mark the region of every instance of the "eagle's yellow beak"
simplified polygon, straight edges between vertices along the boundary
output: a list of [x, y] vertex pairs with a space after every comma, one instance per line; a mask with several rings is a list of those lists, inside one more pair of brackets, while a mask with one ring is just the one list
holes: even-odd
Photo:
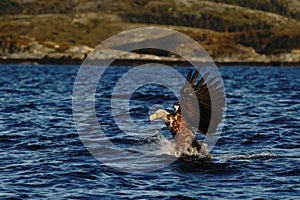
[[155, 113], [151, 115], [150, 116], [150, 121], [152, 121], [156, 119], [157, 118], [158, 118], [157, 114]]

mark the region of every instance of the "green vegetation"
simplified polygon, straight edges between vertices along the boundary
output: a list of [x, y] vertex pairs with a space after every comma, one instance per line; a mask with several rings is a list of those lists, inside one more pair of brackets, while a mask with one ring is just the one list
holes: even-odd
[[0, 15], [11, 14], [20, 12], [22, 8], [21, 9], [21, 5], [17, 2], [10, 0], [1, 0], [0, 3]]
[[215, 2], [237, 5], [243, 7], [252, 8], [250, 9], [258, 10], [275, 13], [284, 16], [296, 19], [296, 20], [300, 21], [300, 2], [297, 0], [211, 0]]
[[35, 0], [0, 0], [0, 25], [2, 30], [0, 34], [0, 53], [8, 53], [22, 51], [33, 39], [47, 46], [50, 41], [60, 46], [55, 49], [61, 53], [73, 45], [85, 45], [94, 47], [103, 40], [123, 30], [152, 25], [157, 25], [169, 27], [187, 34], [195, 39], [208, 50], [213, 57], [224, 57], [235, 54], [238, 49], [247, 49], [259, 54], [271, 54], [286, 53], [300, 49], [300, 0], [210, 0], [206, 1], [200, 0], [110, 0], [103, 1], [95, 0], [49, 0], [45, 1]]

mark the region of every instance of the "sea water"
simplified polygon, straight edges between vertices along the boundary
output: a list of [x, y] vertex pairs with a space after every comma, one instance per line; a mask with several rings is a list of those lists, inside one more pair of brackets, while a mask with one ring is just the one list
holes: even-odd
[[[84, 145], [75, 126], [72, 109], [72, 91], [79, 66], [29, 65], [1, 65], [0, 96], [1, 101], [0, 114], [0, 199], [114, 199], [214, 199], [218, 198], [253, 199], [259, 198], [268, 199], [297, 199], [300, 195], [300, 74], [300, 67], [219, 67], [225, 85], [227, 102], [225, 123], [220, 138], [210, 153], [214, 157], [210, 160], [176, 160], [161, 168], [145, 173], [129, 173], [119, 169], [126, 168], [126, 158], [130, 162], [135, 152], [141, 157], [139, 166], [153, 166], [165, 159], [142, 155], [151, 152], [156, 155], [167, 153], [172, 146], [170, 133], [158, 119], [153, 126], [162, 126], [161, 131], [144, 130], [144, 135], [126, 134], [115, 122], [111, 110], [111, 92], [118, 79], [133, 67], [109, 67], [100, 81], [95, 94], [95, 111], [100, 126], [115, 147], [131, 153], [124, 154], [122, 162], [118, 162], [117, 156], [107, 156], [116, 167], [108, 166], [106, 162], [102, 162], [91, 154]], [[166, 88], [150, 85], [136, 89], [130, 100], [130, 115], [138, 126], [149, 125], [149, 113], [151, 106], [159, 104], [170, 110], [177, 100], [176, 96]], [[189, 67], [176, 67], [176, 70], [186, 76]], [[182, 84], [174, 82], [169, 84]]]

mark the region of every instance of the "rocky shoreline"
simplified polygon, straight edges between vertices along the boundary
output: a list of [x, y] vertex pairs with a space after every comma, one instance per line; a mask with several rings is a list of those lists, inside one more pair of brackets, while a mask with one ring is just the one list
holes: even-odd
[[[80, 59], [64, 58], [57, 58], [59, 59], [52, 58], [30, 59], [1, 59], [0, 57], [0, 65], [13, 64], [25, 64], [48, 65], [80, 65], [82, 64], [84, 60]], [[135, 66], [152, 63], [153, 64], [161, 64], [169, 66], [188, 66], [192, 65], [189, 62], [180, 60], [175, 61], [165, 60], [147, 60], [135, 59], [137, 60], [129, 59], [118, 59], [111, 63], [111, 66]], [[237, 62], [231, 61], [233, 62], [220, 62], [216, 61], [218, 62], [213, 62], [218, 66], [283, 66], [296, 67], [300, 66], [300, 61], [296, 62]], [[101, 63], [106, 60], [99, 60], [99, 63]], [[202, 66], [205, 63], [201, 63]]]
[[[53, 42], [47, 41], [43, 43], [39, 43], [35, 39], [31, 39], [31, 41], [25, 45], [14, 46], [14, 43], [9, 43], [6, 47], [2, 49], [2, 54], [0, 54], [0, 64], [53, 64], [60, 65], [69, 64], [80, 65], [84, 60], [94, 49], [85, 45], [75, 46], [71, 46], [62, 50], [60, 49], [60, 45]], [[262, 66], [300, 66], [300, 50], [294, 50], [289, 53], [285, 53], [266, 55], [258, 54], [250, 47], [241, 46], [235, 50], [235, 53], [224, 56], [214, 57], [211, 59], [219, 66], [233, 66], [240, 65], [247, 66], [251, 65]], [[109, 59], [116, 60], [111, 64], [120, 66], [137, 65], [151, 63], [159, 63], [172, 66], [186, 66], [191, 64], [176, 55], [164, 52], [149, 51], [137, 52], [124, 52], [113, 45], [107, 49], [102, 50], [93, 54], [90, 59], [101, 62]], [[190, 55], [190, 59], [197, 62], [212, 62], [206, 58], [201, 59], [191, 52], [187, 52], [186, 48], [181, 49], [186, 55]], [[125, 44], [134, 45], [134, 43], [128, 38]], [[147, 41], [149, 36], [146, 34], [143, 39], [143, 41]], [[177, 46], [185, 46], [179, 42]], [[11, 52], [10, 48], [17, 48]], [[153, 43], [158, 41], [152, 40]], [[159, 40], [160, 36], [156, 39]]]
[[[188, 62], [179, 56], [168, 52], [161, 51], [156, 49], [131, 52], [125, 52], [119, 49], [118, 45], [136, 45], [136, 41], [131, 38], [124, 38], [112, 45], [95, 53], [92, 47], [85, 45], [81, 45], [65, 46], [63, 49], [60, 44], [50, 41], [39, 42], [34, 38], [26, 38], [26, 43], [19, 44], [12, 42], [2, 43], [2, 51], [0, 54], [0, 64], [55, 64], [60, 65], [69, 64], [80, 65], [89, 54], [93, 52], [89, 58], [93, 60], [101, 62], [109, 59], [116, 60], [111, 64], [120, 66], [137, 65], [151, 63], [159, 63], [174, 66], [185, 66], [190, 65]], [[269, 54], [258, 54], [253, 48], [240, 45], [234, 49], [233, 53], [212, 57], [213, 61], [220, 66], [233, 66], [240, 65], [247, 66], [251, 65], [262, 66], [300, 66], [300, 50], [293, 50], [287, 53]], [[176, 49], [180, 48], [183, 55], [189, 55], [189, 60], [197, 62], [211, 62], [211, 58], [200, 58], [192, 51], [184, 46], [188, 45], [179, 41], [176, 44]], [[151, 34], [146, 33], [141, 37], [143, 42], [150, 42], [159, 43], [162, 38], [169, 37], [164, 35], [158, 35], [156, 39], [152, 38]], [[208, 54], [212, 54], [211, 53], [208, 49]]]
[[[71, 65], [81, 65], [92, 49], [85, 46], [83, 47], [72, 47], [73, 51], [68, 51], [65, 53], [43, 51], [42, 48], [34, 50], [35, 53], [29, 52], [25, 52], [1, 55], [0, 60], [0, 64], [40, 64]], [[289, 53], [273, 55], [262, 55], [246, 52], [238, 52], [234, 55], [223, 57], [212, 58], [214, 62], [217, 66], [300, 66], [300, 52], [297, 51]], [[168, 56], [161, 56], [150, 54], [145, 54], [130, 52], [125, 53], [118, 50], [108, 49], [99, 53], [91, 59], [96, 63], [102, 63], [108, 60], [114, 60], [111, 65], [124, 66], [133, 66], [151, 63], [157, 63], [172, 66], [187, 66], [192, 64], [180, 57]], [[207, 62], [211, 62], [211, 60], [201, 59], [192, 56], [190, 59], [202, 64]]]

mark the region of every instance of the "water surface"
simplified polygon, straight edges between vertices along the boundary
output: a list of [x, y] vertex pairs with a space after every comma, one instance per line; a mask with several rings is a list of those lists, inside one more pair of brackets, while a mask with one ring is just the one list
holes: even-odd
[[[82, 143], [75, 127], [72, 114], [72, 92], [78, 66], [5, 65], [0, 67], [0, 97], [1, 101], [0, 114], [0, 199], [33, 199], [101, 199], [105, 197], [109, 199], [210, 199], [220, 198], [253, 199], [257, 198], [272, 199], [296, 199], [300, 194], [300, 161], [300, 113], [300, 67], [221, 67], [220, 71], [225, 85], [227, 98], [227, 110], [225, 124], [221, 137], [211, 152], [214, 158], [210, 161], [186, 161], [178, 160], [159, 170], [147, 173], [126, 173], [107, 166], [100, 162], [88, 152]], [[126, 134], [115, 125], [109, 109], [111, 92], [115, 82], [131, 67], [110, 67], [97, 89], [96, 100], [96, 111], [99, 122], [112, 142], [119, 148], [128, 149], [142, 145], [143, 150], [155, 147], [162, 140], [159, 134], [170, 136], [166, 129], [149, 138], [139, 138]], [[157, 88], [153, 86], [145, 86], [134, 93], [130, 102], [132, 117], [139, 125], [148, 123], [149, 108], [157, 103], [169, 108], [178, 100], [167, 88]], [[189, 68], [178, 67], [178, 71], [185, 75]]]

